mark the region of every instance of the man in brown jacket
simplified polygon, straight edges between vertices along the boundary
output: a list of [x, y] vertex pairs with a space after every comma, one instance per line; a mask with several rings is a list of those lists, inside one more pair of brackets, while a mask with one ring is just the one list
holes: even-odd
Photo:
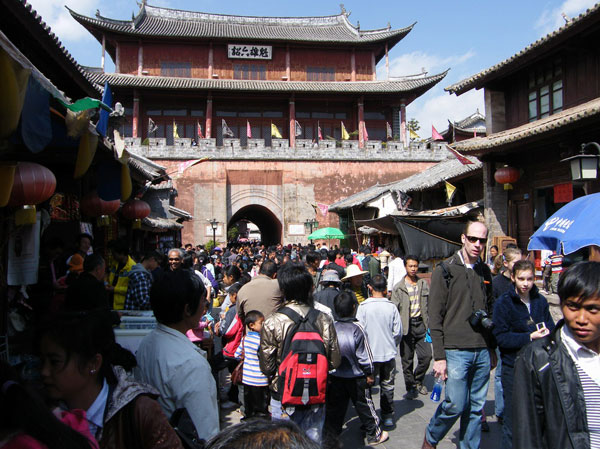
[[[428, 324], [428, 307], [429, 287], [427, 281], [417, 278], [419, 262], [418, 257], [411, 255], [406, 255], [404, 261], [407, 274], [393, 287], [391, 300], [398, 308], [402, 321], [403, 337], [400, 344], [403, 371], [407, 393], [407, 399], [416, 399], [419, 393], [424, 395], [428, 393], [427, 389], [423, 382], [426, 373], [432, 358], [432, 351], [431, 344], [425, 341]], [[417, 366], [413, 370], [415, 350], [417, 354]]]
[[[282, 361], [283, 346], [287, 335], [294, 325], [294, 321], [285, 314], [279, 312], [275, 312], [266, 318], [262, 327], [259, 354], [260, 369], [270, 379], [271, 405], [272, 419], [290, 419], [300, 426], [312, 440], [320, 443], [325, 416], [325, 404], [318, 404], [283, 408], [281, 402], [281, 394], [278, 390], [278, 368]], [[303, 264], [290, 262], [280, 269], [277, 275], [279, 286], [285, 297], [284, 305], [303, 317], [313, 310], [313, 300], [312, 296], [313, 282], [312, 277]], [[315, 325], [323, 339], [329, 372], [340, 365], [341, 359], [337, 337], [333, 321], [329, 316], [318, 311]]]
[[260, 267], [259, 274], [241, 288], [238, 293], [237, 300], [237, 311], [242, 323], [244, 320], [245, 314], [253, 310], [260, 311], [266, 318], [278, 309], [281, 305], [283, 301], [283, 296], [278, 283], [275, 279], [277, 271], [277, 265], [271, 260], [265, 260]]

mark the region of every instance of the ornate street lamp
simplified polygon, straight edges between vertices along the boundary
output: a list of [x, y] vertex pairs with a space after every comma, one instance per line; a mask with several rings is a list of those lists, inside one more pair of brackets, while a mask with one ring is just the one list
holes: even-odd
[[[580, 154], [561, 160], [561, 162], [570, 161], [572, 181], [580, 181], [593, 180], [597, 178], [598, 168], [600, 157], [600, 146], [597, 142], [582, 143]], [[599, 154], [588, 154], [585, 152], [594, 151]]]
[[214, 218], [210, 220], [208, 220], [211, 226], [213, 233], [213, 242], [216, 247], [216, 232], [218, 225], [218, 221]]
[[313, 230], [318, 228], [319, 223], [316, 219], [312, 218], [314, 219], [307, 219], [304, 223], [306, 230], [310, 233], [308, 234], [312, 234]]

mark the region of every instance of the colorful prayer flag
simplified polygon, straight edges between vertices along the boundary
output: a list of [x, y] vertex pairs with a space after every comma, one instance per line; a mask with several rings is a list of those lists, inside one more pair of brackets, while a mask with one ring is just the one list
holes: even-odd
[[234, 133], [233, 132], [228, 126], [226, 123], [225, 119], [222, 119], [222, 136], [225, 137], [234, 137]]
[[386, 122], [386, 139], [388, 140], [393, 139], [393, 135], [392, 128], [389, 123], [390, 122]]
[[148, 135], [157, 131], [158, 127], [155, 123], [152, 118], [149, 118], [148, 121]]
[[197, 132], [198, 136], [200, 139], [204, 139], [204, 138], [201, 125], [199, 121], [197, 121]]
[[446, 192], [447, 196], [447, 200], [448, 204], [450, 204], [454, 195], [456, 191], [456, 187], [449, 183], [450, 182], [445, 181]]
[[473, 162], [459, 153], [459, 152], [455, 150], [448, 145], [446, 145], [446, 147], [459, 161], [463, 165], [473, 164]]
[[[101, 136], [105, 137], [107, 132], [108, 127], [109, 111], [102, 109], [99, 115], [99, 119], [96, 125], [96, 129]], [[112, 108], [112, 92], [109, 84], [106, 81], [104, 88], [102, 99], [102, 102]]]
[[369, 140], [369, 136], [367, 130], [366, 125], [367, 124], [363, 123], [363, 136], [365, 141], [367, 141]]
[[349, 140], [350, 138], [349, 134], [346, 129], [343, 122], [341, 122], [341, 136], [342, 140]]
[[247, 121], [247, 138], [251, 139], [252, 137], [252, 133], [250, 124], [248, 120]]
[[409, 133], [410, 139], [420, 139], [420, 137], [414, 130], [410, 129], [409, 128]]
[[178, 133], [177, 124], [174, 120], [173, 122], [173, 137], [174, 139], [178, 139], [179, 137]]
[[273, 137], [281, 139], [282, 137], [282, 136], [279, 130], [275, 124], [271, 123], [271, 137]]
[[322, 131], [320, 126], [318, 123], [318, 137], [319, 141], [323, 140]]
[[437, 131], [433, 125], [432, 126], [432, 140], [436, 141], [439, 140], [444, 140], [443, 136]]
[[323, 215], [326, 216], [328, 212], [329, 205], [328, 205], [321, 203], [317, 203], [317, 206]]
[[302, 128], [297, 120], [295, 120], [295, 136], [297, 137], [302, 135]]

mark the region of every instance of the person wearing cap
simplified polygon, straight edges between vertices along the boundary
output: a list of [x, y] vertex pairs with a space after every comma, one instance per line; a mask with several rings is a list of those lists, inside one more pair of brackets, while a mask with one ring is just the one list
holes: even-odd
[[345, 289], [353, 292], [359, 304], [363, 302], [368, 296], [368, 291], [367, 287], [364, 282], [364, 275], [369, 271], [363, 270], [353, 264], [348, 267], [346, 275], [340, 280], [347, 283], [344, 286]]
[[314, 295], [314, 301], [331, 309], [334, 319], [338, 319], [335, 313], [334, 300], [340, 291], [341, 282], [337, 272], [334, 270], [327, 270], [322, 273], [320, 282], [322, 289]]

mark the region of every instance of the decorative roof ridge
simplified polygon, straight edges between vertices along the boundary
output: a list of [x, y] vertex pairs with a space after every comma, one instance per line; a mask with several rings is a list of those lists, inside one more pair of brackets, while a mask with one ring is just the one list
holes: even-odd
[[63, 7], [65, 7], [74, 18], [79, 18], [83, 19], [87, 21], [91, 20], [95, 20], [107, 22], [117, 25], [131, 26], [133, 22], [132, 20], [122, 20], [114, 19], [102, 16], [98, 9], [95, 16], [95, 18], [91, 17], [78, 13], [66, 5]]
[[553, 40], [562, 34], [570, 30], [574, 27], [581, 24], [584, 20], [596, 13], [600, 12], [600, 1], [575, 18], [571, 19], [562, 26], [555, 30], [538, 39], [534, 42], [528, 45], [520, 51], [498, 63], [471, 76], [447, 87], [443, 89], [451, 94], [459, 95], [467, 91], [477, 87], [479, 81], [487, 76], [492, 74], [506, 67], [542, 46], [551, 44]]
[[409, 32], [414, 28], [417, 23], [417, 20], [410, 25], [400, 29], [392, 30], [390, 26], [383, 28], [367, 30], [359, 30], [360, 36], [380, 34], [386, 33], [390, 32], [395, 34]]

